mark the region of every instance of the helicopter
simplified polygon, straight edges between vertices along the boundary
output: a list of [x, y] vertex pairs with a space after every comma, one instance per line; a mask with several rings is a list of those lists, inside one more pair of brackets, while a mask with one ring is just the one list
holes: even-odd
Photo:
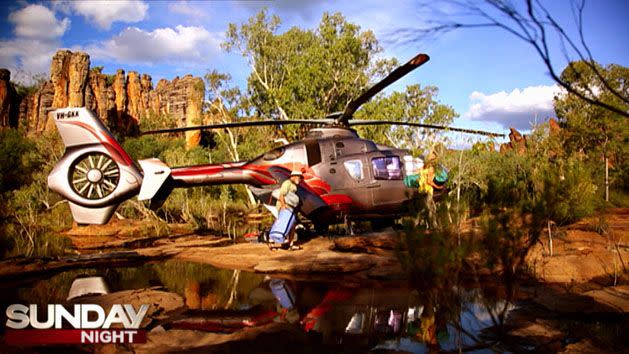
[[85, 107], [56, 109], [52, 114], [57, 128], [66, 147], [65, 153], [48, 176], [48, 187], [68, 200], [73, 218], [78, 225], [107, 223], [120, 203], [136, 195], [140, 201], [149, 201], [150, 208], [158, 208], [174, 189], [206, 185], [243, 184], [249, 188], [256, 199], [270, 210], [274, 209], [275, 200], [271, 194], [295, 170], [300, 170], [304, 177], [297, 190], [301, 203], [300, 212], [320, 229], [325, 229], [327, 225], [354, 220], [370, 220], [374, 223], [386, 223], [403, 215], [406, 205], [419, 195], [416, 189], [407, 187], [402, 180], [411, 173], [408, 162], [412, 157], [409, 151], [379, 144], [373, 141], [360, 138], [352, 126], [391, 124], [484, 135], [494, 137], [504, 135], [484, 131], [410, 122], [386, 120], [354, 120], [352, 115], [363, 104], [385, 88], [429, 60], [427, 54], [418, 54], [346, 105], [344, 111], [331, 114], [322, 119], [246, 121], [146, 131], [140, 134], [176, 133], [192, 130], [203, 130], [270, 125], [307, 124], [317, 126], [309, 131], [304, 139], [275, 148], [251, 160], [180, 167], [171, 167], [156, 158], [133, 161], [99, 119]]

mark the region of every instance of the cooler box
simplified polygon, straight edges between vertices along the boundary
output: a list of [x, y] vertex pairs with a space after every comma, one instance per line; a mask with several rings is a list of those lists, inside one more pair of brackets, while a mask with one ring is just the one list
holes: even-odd
[[283, 209], [279, 212], [277, 220], [273, 224], [269, 233], [269, 239], [271, 242], [282, 243], [287, 242], [289, 233], [291, 232], [296, 225], [296, 217], [294, 212], [288, 209]]

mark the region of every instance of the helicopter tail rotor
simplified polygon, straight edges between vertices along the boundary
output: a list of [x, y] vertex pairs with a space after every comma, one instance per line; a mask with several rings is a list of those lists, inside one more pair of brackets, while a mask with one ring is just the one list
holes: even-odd
[[74, 220], [79, 224], [104, 224], [110, 219], [119, 203], [138, 193], [143, 180], [143, 176], [130, 157], [122, 148], [103, 124], [87, 108], [66, 108], [54, 110], [51, 114], [64, 143], [66, 150], [63, 156], [54, 167], [48, 177], [48, 187], [68, 200]]

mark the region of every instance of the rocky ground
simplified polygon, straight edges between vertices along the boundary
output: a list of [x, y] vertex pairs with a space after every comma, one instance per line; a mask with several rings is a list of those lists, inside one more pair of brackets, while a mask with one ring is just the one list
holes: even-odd
[[[209, 264], [219, 268], [243, 270], [302, 280], [334, 277], [347, 283], [367, 283], [406, 277], [395, 255], [400, 235], [393, 231], [335, 238], [319, 237], [303, 243], [301, 250], [290, 251], [284, 250], [272, 251], [265, 244], [237, 243], [227, 238], [198, 235], [184, 225], [159, 225], [126, 221], [119, 221], [108, 226], [73, 229], [66, 234], [73, 240], [76, 256], [52, 260], [5, 262], [0, 266], [0, 280], [48, 271], [55, 272], [75, 267], [122, 264], [126, 262], [171, 259]], [[551, 257], [548, 235], [530, 251], [527, 262], [531, 277], [520, 288], [516, 298], [527, 305], [509, 314], [509, 338], [516, 343], [535, 341], [546, 351], [585, 352], [601, 352], [606, 344], [590, 338], [572, 343], [567, 341], [568, 335], [565, 330], [566, 318], [581, 321], [599, 321], [626, 322], [629, 311], [629, 283], [626, 269], [629, 252], [629, 209], [614, 209], [604, 216], [590, 218], [564, 228], [553, 229], [553, 252]], [[254, 347], [263, 351], [272, 352], [278, 336], [290, 338], [289, 345], [280, 349], [290, 352], [290, 348], [308, 343], [305, 334], [284, 323], [272, 323], [227, 334], [179, 330], [162, 331], [158, 326], [150, 332], [148, 343], [131, 348], [106, 346], [97, 348], [100, 352], [125, 351], [144, 352], [191, 351], [234, 352]], [[151, 308], [151, 320], [160, 319], [164, 314], [184, 307], [184, 302], [178, 295], [154, 289], [114, 293], [93, 301], [114, 303], [150, 298], [157, 308]], [[570, 327], [572, 331], [589, 331], [580, 327]]]

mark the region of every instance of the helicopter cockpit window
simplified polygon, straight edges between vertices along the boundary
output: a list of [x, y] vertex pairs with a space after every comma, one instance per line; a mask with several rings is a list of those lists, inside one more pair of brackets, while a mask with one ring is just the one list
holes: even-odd
[[403, 178], [402, 173], [401, 165], [399, 157], [395, 156], [391, 156], [387, 157], [380, 157], [372, 159], [372, 163], [374, 178], [378, 180], [399, 180]]
[[279, 147], [264, 154], [263, 157], [264, 160], [268, 161], [277, 159], [283, 155], [285, 151], [285, 148], [283, 147]]
[[344, 162], [344, 166], [349, 175], [354, 179], [354, 180], [359, 181], [363, 180], [364, 176], [363, 174], [362, 161], [360, 160], [349, 160]]

